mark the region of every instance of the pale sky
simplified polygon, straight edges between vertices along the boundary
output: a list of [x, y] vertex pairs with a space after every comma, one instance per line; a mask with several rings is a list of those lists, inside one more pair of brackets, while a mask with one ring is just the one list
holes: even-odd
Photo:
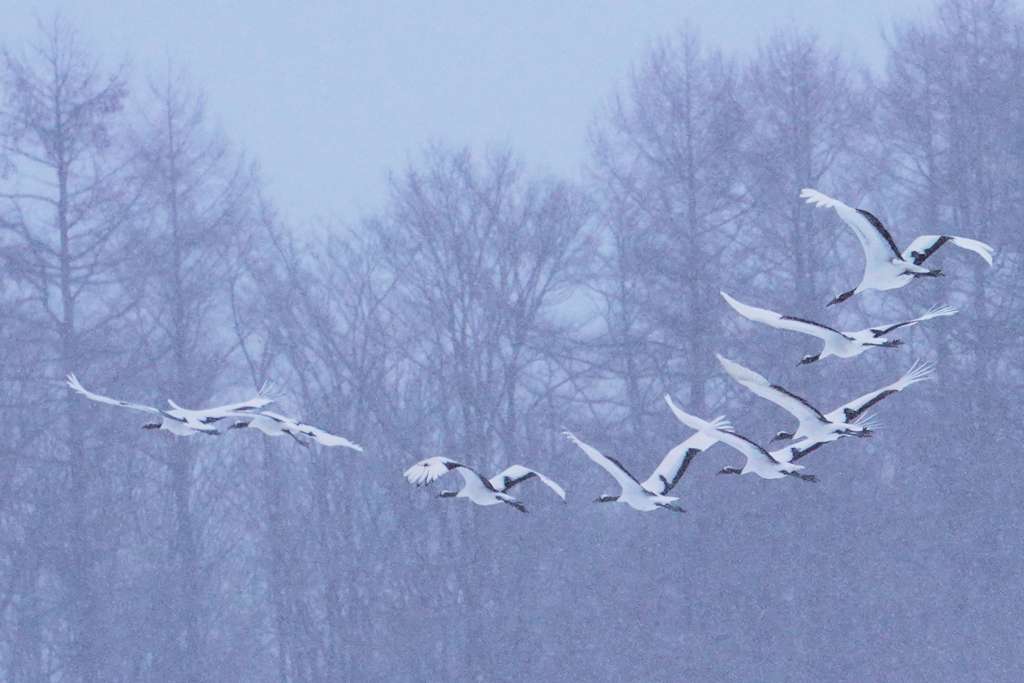
[[0, 40], [16, 51], [35, 34], [37, 16], [47, 20], [57, 11], [79, 29], [88, 47], [108, 62], [131, 59], [133, 88], [143, 89], [148, 74], [163, 73], [169, 56], [206, 95], [209, 115], [234, 143], [260, 162], [269, 194], [286, 219], [297, 225], [320, 221], [353, 221], [384, 207], [388, 172], [401, 170], [433, 141], [475, 149], [508, 147], [526, 161], [529, 169], [576, 177], [587, 156], [587, 129], [651, 43], [689, 22], [700, 30], [704, 43], [734, 54], [749, 54], [776, 29], [794, 23], [817, 32], [823, 43], [855, 58], [880, 63], [882, 32], [896, 20], [928, 16], [935, 4], [930, 0], [810, 0], [682, 2], [630, 0], [489, 2], [477, 0], [298, 0], [291, 2], [264, 0], [0, 0]]

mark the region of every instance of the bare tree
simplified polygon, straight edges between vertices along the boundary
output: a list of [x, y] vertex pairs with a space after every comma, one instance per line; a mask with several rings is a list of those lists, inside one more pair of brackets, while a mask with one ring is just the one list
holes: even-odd
[[[366, 456], [317, 452], [265, 466], [264, 489], [268, 527], [267, 562], [276, 615], [274, 629], [281, 680], [333, 680], [395, 671], [367, 654], [381, 638], [411, 637], [432, 648], [439, 644], [421, 634], [403, 634], [403, 620], [395, 617], [405, 602], [402, 586], [419, 593], [432, 579], [461, 582], [441, 596], [425, 595], [428, 606], [450, 605], [469, 579], [452, 560], [421, 544], [419, 529], [426, 522], [418, 511], [395, 507], [390, 500], [408, 495], [407, 485], [393, 474], [416, 459], [438, 452], [458, 452], [484, 467], [525, 454], [522, 443], [536, 441], [536, 424], [550, 383], [537, 370], [565, 332], [557, 308], [583, 275], [587, 244], [580, 233], [588, 217], [586, 200], [566, 185], [525, 182], [509, 156], [492, 157], [483, 171], [464, 153], [434, 150], [421, 169], [413, 169], [395, 186], [392, 210], [382, 219], [368, 222], [363, 232], [301, 244], [267, 221], [269, 250], [254, 252], [249, 261], [249, 284], [239, 289], [237, 326], [256, 377], [268, 372], [287, 380], [304, 418], [353, 438], [367, 448]], [[454, 620], [455, 640], [441, 643], [449, 658], [472, 650], [477, 633]], [[424, 557], [426, 573], [411, 581], [398, 558]], [[459, 508], [454, 524], [472, 524], [472, 513]], [[376, 585], [391, 586], [383, 600]]]
[[[474, 164], [468, 152], [428, 151], [424, 165], [395, 180], [391, 210], [372, 227], [381, 242], [383, 255], [395, 279], [396, 312], [412, 343], [405, 350], [420, 389], [415, 395], [419, 405], [406, 407], [426, 412], [423, 427], [418, 434], [418, 452], [452, 454], [486, 470], [527, 457], [531, 466], [545, 466], [540, 453], [525, 452], [520, 444], [538, 429], [550, 430], [555, 426], [536, 424], [547, 402], [532, 379], [547, 369], [543, 360], [558, 351], [558, 340], [573, 333], [572, 321], [557, 308], [580, 287], [588, 267], [590, 243], [585, 230], [591, 209], [582, 194], [565, 184], [528, 182], [509, 154], [488, 156], [483, 167]], [[469, 656], [473, 669], [481, 670], [485, 663], [472, 655], [477, 634], [474, 618], [452, 622], [453, 638], [438, 643], [450, 664]], [[448, 601], [461, 594], [478, 604], [459, 565], [446, 563], [437, 581], [455, 581], [452, 594], [430, 599]], [[470, 544], [461, 550], [484, 565], [499, 561], [488, 548]], [[474, 513], [463, 508], [452, 522], [472, 528]]]
[[744, 235], [745, 246], [757, 256], [759, 276], [755, 281], [775, 299], [764, 302], [800, 314], [819, 313], [828, 299], [823, 293], [832, 285], [833, 273], [822, 264], [835, 263], [833, 246], [842, 232], [821, 227], [826, 216], [806, 205], [798, 196], [803, 187], [819, 188], [843, 178], [843, 186], [834, 190], [846, 196], [877, 186], [862, 187], [863, 165], [876, 159], [871, 107], [864, 76], [839, 54], [822, 47], [816, 37], [794, 27], [774, 35], [749, 64], [744, 79], [743, 100], [755, 130], [746, 156], [745, 181], [755, 201]]
[[[304, 242], [289, 235], [267, 211], [263, 220], [265, 240], [247, 258], [247, 277], [239, 282], [235, 294], [235, 326], [254, 378], [273, 378], [283, 390], [279, 399], [308, 421], [351, 438], [373, 453], [387, 443], [381, 434], [402, 434], [406, 419], [396, 391], [406, 368], [397, 352], [406, 334], [390, 309], [391, 278], [372, 239], [337, 235]], [[367, 595], [359, 588], [381, 578], [378, 565], [368, 559], [391, 550], [380, 527], [393, 523], [393, 513], [381, 499], [381, 486], [391, 491], [397, 483], [380, 477], [379, 458], [330, 449], [318, 452], [264, 437], [262, 493], [266, 523], [265, 561], [274, 613], [273, 631], [280, 680], [315, 681], [369, 676], [363, 656], [374, 635], [366, 630], [372, 622]]]
[[467, 152], [432, 151], [423, 170], [413, 169], [395, 184], [393, 208], [382, 222], [374, 226], [397, 279], [398, 296], [403, 300], [406, 324], [418, 331], [419, 347], [409, 351], [439, 393], [433, 405], [441, 447], [454, 452], [485, 454], [494, 460], [518, 457], [522, 415], [534, 405], [524, 389], [527, 373], [559, 329], [554, 307], [581, 282], [588, 244], [582, 232], [589, 214], [585, 198], [564, 184], [524, 183], [518, 167], [508, 155], [488, 157], [485, 171], [478, 170]]
[[707, 410], [706, 386], [713, 370], [710, 343], [720, 336], [718, 289], [736, 277], [730, 270], [737, 255], [732, 247], [737, 221], [750, 203], [740, 179], [741, 152], [749, 131], [740, 103], [732, 67], [721, 55], [702, 49], [696, 32], [690, 28], [653, 50], [634, 74], [627, 94], [616, 98], [606, 118], [595, 131], [595, 178], [604, 222], [612, 238], [612, 259], [606, 291], [610, 343], [605, 351], [614, 374], [622, 378], [634, 444], [648, 452], [648, 416], [667, 391], [689, 391], [689, 403], [699, 412]]
[[[57, 380], [116, 350], [107, 340], [115, 337], [134, 301], [118, 276], [133, 186], [120, 181], [124, 156], [116, 141], [119, 115], [127, 90], [121, 70], [106, 75], [84, 50], [76, 33], [59, 19], [49, 26], [40, 28], [39, 41], [26, 56], [5, 51], [3, 81], [5, 102], [0, 128], [8, 169], [6, 186], [2, 192], [4, 219], [3, 241], [8, 281], [32, 304], [22, 309], [38, 329], [32, 340], [49, 350], [34, 369], [34, 380], [50, 379], [49, 399], [54, 399]], [[105, 523], [91, 508], [102, 487], [102, 451], [86, 446], [87, 431], [79, 401], [68, 391], [59, 416], [43, 406], [62, 435], [48, 446], [57, 454], [38, 464], [53, 471], [51, 501], [36, 501], [42, 514], [54, 515], [47, 523], [57, 530], [68, 552], [51, 564], [62, 597], [53, 620], [25, 613], [24, 618], [37, 625], [35, 647], [54, 652], [57, 660], [46, 664], [40, 650], [17, 661], [28, 669], [14, 675], [48, 675], [47, 666], [65, 667], [71, 676], [83, 681], [100, 681], [105, 653], [101, 647], [103, 608], [96, 596], [96, 569], [109, 549]], [[30, 587], [45, 581], [46, 571], [40, 567]], [[29, 597], [25, 605], [39, 605]]]
[[984, 415], [1000, 414], [1003, 408], [1001, 383], [1010, 377], [996, 369], [1005, 353], [1015, 354], [1020, 334], [1015, 321], [1022, 301], [1013, 283], [1019, 273], [1022, 244], [1018, 228], [1024, 215], [1024, 193], [1014, 180], [1024, 163], [1020, 150], [1020, 113], [1024, 107], [1020, 87], [1024, 64], [1021, 17], [1005, 2], [949, 2], [939, 5], [937, 27], [907, 25], [896, 31], [888, 67], [889, 79], [884, 92], [886, 126], [891, 132], [886, 145], [893, 162], [893, 177], [903, 208], [900, 216], [907, 228], [904, 234], [961, 234], [996, 244], [998, 259], [995, 272], [979, 261], [944, 253], [943, 271], [955, 276], [942, 282], [943, 288], [955, 291], [952, 299], [969, 303], [941, 344], [942, 360], [971, 383], [977, 392], [973, 409]]
[[[1024, 17], [1012, 4], [999, 1], [951, 0], [938, 5], [935, 24], [905, 24], [894, 31], [887, 70], [883, 114], [887, 130], [886, 147], [893, 163], [891, 177], [903, 235], [934, 234], [959, 235], [983, 240], [995, 246], [995, 268], [990, 268], [970, 253], [940, 253], [942, 271], [948, 275], [932, 288], [907, 294], [923, 305], [941, 295], [962, 308], [954, 320], [932, 332], [930, 349], [945, 374], [943, 382], [958, 389], [933, 396], [939, 414], [957, 416], [935, 427], [930, 436], [942, 444], [971, 435], [972, 449], [995, 453], [1014, 446], [1016, 438], [997, 425], [1012, 424], [1019, 412], [1012, 397], [1019, 397], [1024, 386], [1018, 360], [1022, 352], [1020, 322], [1024, 305], [1019, 286], [1024, 248], [1020, 227], [1024, 218], [1024, 192], [1017, 181], [1023, 168], [1021, 114], [1024, 110]], [[950, 500], [964, 495], [967, 473], [988, 471], [983, 461], [971, 460], [958, 466], [954, 476], [944, 466], [925, 471], [937, 478], [951, 477]], [[964, 519], [957, 528], [973, 529], [971, 520]]]
[[[220, 388], [220, 384], [230, 373], [230, 356], [235, 346], [223, 330], [230, 325], [232, 285], [240, 272], [241, 255], [250, 247], [257, 196], [252, 170], [205, 121], [203, 100], [181, 75], [169, 70], [165, 80], [150, 86], [151, 101], [144, 107], [133, 133], [135, 173], [145, 190], [135, 228], [138, 238], [135, 262], [145, 293], [133, 318], [145, 342], [139, 356], [149, 359], [148, 375], [163, 392], [187, 407], [205, 404]], [[154, 642], [152, 675], [161, 680], [207, 680], [214, 663], [206, 656], [206, 635], [211, 625], [203, 616], [209, 574], [203, 541], [231, 531], [207, 529], [210, 501], [204, 500], [200, 471], [208, 478], [223, 476], [223, 472], [198, 465], [207, 444], [176, 438], [165, 448], [158, 445], [148, 449], [155, 465], [166, 468], [169, 499], [158, 499], [174, 511], [173, 529], [169, 529], [172, 571], [166, 574], [170, 621], [158, 630], [164, 637]]]

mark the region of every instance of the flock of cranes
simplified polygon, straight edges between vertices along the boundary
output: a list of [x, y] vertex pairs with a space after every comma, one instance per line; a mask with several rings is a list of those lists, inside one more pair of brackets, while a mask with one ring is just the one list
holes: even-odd
[[[780, 431], [773, 440], [789, 440], [790, 444], [772, 451], [733, 431], [729, 422], [720, 417], [710, 423], [679, 408], [667, 394], [664, 399], [677, 419], [697, 433], [669, 451], [650, 477], [641, 482], [615, 458], [605, 455], [566, 429], [563, 435], [616, 480], [622, 490], [617, 496], [601, 495], [596, 502], [619, 502], [644, 512], [661, 508], [678, 512], [686, 510], [673, 504], [679, 497], [669, 495], [696, 456], [720, 441], [745, 455], [744, 467], [723, 467], [720, 474], [755, 474], [768, 480], [790, 476], [813, 482], [816, 476], [799, 472], [805, 467], [796, 462], [825, 444], [847, 436], [867, 437], [873, 432], [864, 412], [881, 400], [933, 375], [933, 366], [917, 362], [898, 380], [824, 413], [803, 398], [771, 382], [758, 373], [724, 357], [716, 355], [726, 374], [748, 390], [788, 411], [799, 423], [793, 432]], [[977, 240], [952, 236], [920, 236], [901, 253], [889, 232], [877, 218], [865, 210], [854, 209], [813, 189], [804, 189], [800, 196], [819, 207], [833, 208], [854, 231], [863, 248], [866, 264], [859, 286], [834, 298], [828, 305], [838, 304], [863, 291], [897, 289], [920, 277], [941, 277], [941, 272], [920, 265], [947, 242], [975, 252], [992, 266], [993, 248]], [[832, 356], [849, 359], [875, 347], [893, 348], [902, 344], [901, 340], [885, 338], [895, 330], [938, 317], [954, 315], [957, 311], [947, 306], [935, 307], [915, 319], [877, 326], [854, 332], [843, 332], [820, 323], [746, 305], [721, 292], [727, 303], [743, 317], [780, 329], [804, 333], [821, 339], [825, 346], [818, 354], [805, 356], [799, 364], [807, 364]], [[522, 502], [508, 495], [508, 489], [528, 477], [505, 480], [500, 476], [490, 480], [469, 467], [445, 458], [431, 458], [409, 467], [404, 476], [415, 485], [427, 484], [453, 469], [459, 469], [467, 483], [457, 495], [485, 505], [504, 502], [526, 512]], [[562, 489], [535, 471], [522, 468], [556, 490], [564, 500]], [[441, 497], [456, 495], [445, 491]]]
[[168, 399], [171, 411], [119, 400], [100, 395], [86, 390], [73, 373], [67, 377], [67, 385], [78, 394], [97, 402], [146, 412], [159, 418], [158, 422], [144, 424], [141, 428], [165, 430], [176, 436], [190, 436], [195, 434], [218, 435], [222, 433], [216, 424], [225, 419], [234, 420], [227, 428], [254, 428], [269, 436], [289, 435], [304, 447], [309, 445], [305, 437], [325, 446], [341, 446], [362, 452], [363, 448], [346, 439], [326, 432], [318, 428], [269, 411], [260, 410], [275, 400], [267, 394], [266, 385], [252, 398], [245, 402], [199, 410], [190, 410], [179, 407], [173, 400]]
[[[719, 474], [755, 474], [766, 479], [793, 477], [812, 482], [817, 479], [796, 462], [825, 444], [847, 436], [869, 437], [873, 427], [864, 412], [885, 398], [933, 375], [933, 367], [917, 362], [898, 380], [825, 413], [804, 399], [730, 359], [716, 355], [726, 374], [743, 387], [789, 412], [799, 423], [794, 431], [780, 431], [771, 441], [785, 440], [791, 443], [772, 451], [735, 432], [723, 416], [709, 422], [684, 411], [666, 394], [665, 401], [679, 421], [697, 433], [669, 451], [651, 475], [641, 483], [615, 458], [605, 455], [566, 429], [563, 435], [616, 480], [622, 490], [617, 496], [601, 495], [595, 502], [621, 502], [639, 511], [668, 510], [686, 512], [674, 504], [679, 497], [669, 495], [697, 455], [720, 441], [746, 456], [744, 467], [724, 467]], [[863, 291], [901, 288], [919, 277], [940, 277], [943, 272], [921, 266], [942, 245], [950, 243], [974, 252], [992, 266], [993, 249], [987, 244], [963, 237], [926, 235], [916, 238], [902, 253], [883, 224], [868, 211], [852, 208], [813, 189], [804, 189], [799, 196], [819, 207], [832, 208], [851, 227], [864, 249], [865, 271], [859, 286], [835, 297], [828, 305], [838, 304]], [[312, 441], [328, 447], [340, 446], [362, 452], [362, 448], [345, 438], [265, 409], [273, 400], [263, 388], [249, 401], [200, 410], [185, 410], [169, 399], [169, 411], [114, 399], [87, 391], [73, 374], [68, 376], [67, 386], [90, 400], [149, 413], [158, 421], [142, 425], [147, 429], [162, 429], [176, 436], [221, 434], [219, 422], [229, 419], [228, 429], [253, 428], [269, 436], [289, 435], [305, 447]], [[803, 357], [800, 366], [832, 356], [849, 359], [876, 347], [891, 348], [902, 344], [901, 340], [885, 338], [895, 330], [956, 312], [951, 306], [937, 306], [913, 320], [876, 326], [855, 332], [842, 332], [824, 324], [747, 305], [721, 291], [724, 301], [743, 317], [779, 329], [799, 332], [822, 339], [825, 347], [817, 354]], [[483, 506], [505, 503], [525, 513], [525, 505], [507, 492], [522, 482], [537, 478], [565, 502], [565, 491], [558, 483], [532, 469], [516, 464], [489, 478], [466, 465], [439, 455], [413, 464], [403, 474], [412, 485], [427, 485], [454, 470], [462, 474], [463, 486], [457, 491], [441, 491], [440, 498], [461, 497]]]

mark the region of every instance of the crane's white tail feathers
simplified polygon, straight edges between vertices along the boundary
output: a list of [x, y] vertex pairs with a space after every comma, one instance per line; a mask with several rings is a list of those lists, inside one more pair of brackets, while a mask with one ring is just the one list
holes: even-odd
[[818, 207], [824, 207], [833, 208], [837, 206], [845, 206], [844, 204], [813, 189], [805, 188], [800, 192], [800, 197], [805, 199], [809, 203], [813, 203]]
[[769, 387], [770, 383], [761, 375], [724, 357], [719, 354], [715, 355], [728, 375], [736, 381], [742, 384], [752, 384], [764, 387]]
[[905, 375], [892, 385], [895, 390], [901, 390], [914, 383], [930, 379], [934, 379], [934, 366], [930, 363], [923, 363], [918, 359]]
[[922, 321], [942, 316], [950, 316], [956, 314], [958, 310], [948, 305], [937, 305], [932, 308], [917, 320]]

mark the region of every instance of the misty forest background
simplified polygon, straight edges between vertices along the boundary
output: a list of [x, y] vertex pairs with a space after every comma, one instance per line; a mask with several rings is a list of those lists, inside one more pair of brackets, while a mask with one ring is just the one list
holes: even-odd
[[[388, 204], [359, 224], [296, 230], [276, 214], [254, 164], [205, 116], [202, 95], [172, 66], [151, 79], [105, 65], [84, 36], [60, 20], [42, 25], [35, 45], [7, 45], [2, 68], [0, 226], [0, 679], [11, 682], [559, 680], [1016, 681], [1024, 678], [1020, 421], [1024, 326], [1024, 13], [1002, 0], [951, 0], [920, 21], [892, 28], [884, 70], [873, 74], [794, 24], [742, 59], [719, 53], [692, 28], [671, 33], [639, 59], [631, 78], [596, 117], [583, 184], [531, 173], [510, 150], [477, 155], [457, 146], [432, 145], [394, 175]], [[876, 406], [876, 436], [833, 443], [803, 461], [821, 483], [712, 475], [743, 456], [720, 444], [699, 457], [676, 489], [686, 515], [590, 503], [618, 485], [559, 434], [563, 425], [645, 477], [669, 448], [691, 435], [666, 409], [663, 393], [705, 419], [725, 413], [738, 430], [764, 443], [791, 418], [724, 377], [713, 353], [728, 355], [828, 410], [897, 379], [919, 358], [936, 363], [937, 381], [918, 384]], [[267, 379], [281, 394], [275, 409], [360, 442], [367, 453], [301, 446], [248, 430], [186, 439], [140, 430], [146, 416], [88, 402], [62, 384], [72, 371], [93, 391], [153, 405], [198, 407], [247, 398]], [[952, 246], [932, 257], [948, 276], [823, 307], [861, 276], [861, 247], [835, 212], [810, 208], [797, 196], [809, 186], [878, 214], [903, 246], [920, 233], [978, 238], [996, 247], [995, 268]], [[820, 342], [744, 321], [720, 300], [720, 289], [747, 303], [852, 329], [915, 315], [945, 301], [961, 311], [900, 332], [907, 346], [797, 368]], [[517, 491], [531, 513], [436, 498], [400, 476], [411, 463], [438, 454], [489, 473], [515, 462], [536, 468], [567, 487], [568, 505], [531, 483]]]

